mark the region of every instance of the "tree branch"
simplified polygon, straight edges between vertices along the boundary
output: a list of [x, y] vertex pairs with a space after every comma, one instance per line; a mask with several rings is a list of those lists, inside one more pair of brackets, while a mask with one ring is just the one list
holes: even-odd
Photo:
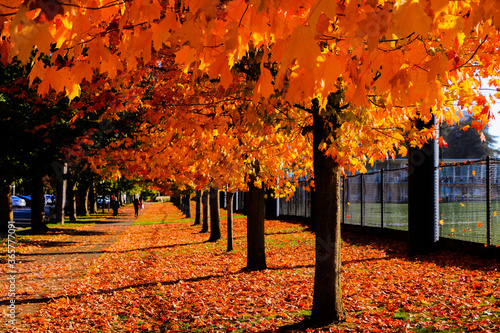
[[471, 56], [470, 56], [468, 60], [461, 65], [454, 68], [449, 71], [451, 72], [457, 70], [463, 67], [470, 62], [477, 53], [480, 48], [486, 41], [489, 35], [486, 35], [482, 42], [480, 44], [475, 50]]

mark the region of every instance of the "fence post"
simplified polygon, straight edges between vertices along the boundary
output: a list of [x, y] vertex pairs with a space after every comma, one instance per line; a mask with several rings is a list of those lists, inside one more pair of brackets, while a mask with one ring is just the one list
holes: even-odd
[[380, 181], [381, 209], [381, 226], [382, 230], [384, 228], [385, 210], [385, 184], [384, 169], [382, 169], [381, 172]]
[[361, 217], [361, 226], [364, 226], [365, 214], [365, 193], [364, 178], [364, 174], [360, 174], [361, 179], [360, 180], [360, 191], [361, 199], [360, 201], [361, 205], [360, 209]]
[[490, 155], [486, 156], [486, 212], [487, 216], [486, 214], [487, 240], [487, 245], [490, 246], [491, 244], [491, 180], [490, 173], [491, 175], [490, 162]]

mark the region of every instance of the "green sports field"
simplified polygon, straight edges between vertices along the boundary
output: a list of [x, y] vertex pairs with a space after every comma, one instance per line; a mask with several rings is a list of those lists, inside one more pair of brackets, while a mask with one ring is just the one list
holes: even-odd
[[[440, 203], [440, 237], [447, 237], [479, 243], [487, 243], [487, 226], [486, 201], [466, 201], [460, 202]], [[399, 204], [391, 203], [385, 203], [384, 228], [403, 230], [407, 230], [408, 212], [408, 204], [404, 203]], [[493, 201], [491, 204], [491, 245], [500, 245], [500, 201]], [[376, 203], [365, 203], [365, 210], [364, 225], [377, 227], [381, 227], [381, 205]], [[361, 225], [361, 205], [358, 203], [351, 203], [346, 206], [346, 210], [343, 221], [347, 224]]]

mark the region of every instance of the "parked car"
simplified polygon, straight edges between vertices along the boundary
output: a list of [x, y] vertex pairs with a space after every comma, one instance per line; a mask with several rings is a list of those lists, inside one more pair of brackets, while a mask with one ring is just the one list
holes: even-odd
[[13, 208], [14, 207], [25, 207], [26, 205], [26, 201], [23, 199], [17, 196], [12, 196], [11, 199]]
[[46, 194], [44, 195], [45, 201], [45, 205], [51, 205], [55, 204], [55, 196], [50, 194]]
[[31, 206], [31, 196], [29, 195], [19, 195], [17, 196], [25, 200], [26, 201], [26, 205], [29, 206]]
[[[102, 196], [98, 196], [97, 199], [97, 206], [102, 208], [103, 204], [103, 198]], [[104, 199], [104, 206], [107, 207], [108, 207], [108, 206], [110, 202], [110, 200], [108, 196], [105, 196]]]

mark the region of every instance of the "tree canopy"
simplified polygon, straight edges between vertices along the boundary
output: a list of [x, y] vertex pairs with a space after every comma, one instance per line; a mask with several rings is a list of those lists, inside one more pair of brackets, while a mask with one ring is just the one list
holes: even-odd
[[[149, 104], [175, 108], [172, 98], [190, 90], [178, 86], [181, 76], [197, 85], [204, 74], [218, 86], [209, 93], [213, 103], [216, 95], [234, 94], [237, 90], [249, 100], [247, 114], [263, 108], [269, 113], [279, 113], [285, 105], [306, 108], [316, 98], [324, 109], [329, 93], [341, 92], [342, 104], [350, 107], [339, 115], [342, 125], [337, 131], [342, 140], [324, 149], [344, 166], [363, 169], [364, 162], [393, 155], [393, 146], [404, 152], [406, 148], [399, 144], [407, 137], [416, 144], [429, 137], [432, 130], [416, 131], [411, 120], [417, 117], [427, 120], [434, 113], [440, 122], [457, 123], [463, 110], [469, 111], [473, 119], [471, 126], [479, 131], [492, 116], [488, 101], [479, 90], [481, 79], [487, 78], [493, 87], [497, 86], [498, 14], [493, 1], [336, 1], [242, 1], [141, 1], [113, 2], [82, 0], [69, 3], [50, 0], [26, 1], [10, 0], [0, 7], [0, 14], [5, 17], [1, 39], [2, 62], [7, 63], [14, 58], [27, 62], [33, 47], [41, 54], [50, 55], [51, 66], [45, 65], [39, 57], [34, 59], [30, 80], [41, 79], [38, 92], [45, 95], [50, 88], [65, 92], [72, 99], [80, 94], [82, 81], [91, 81], [95, 71], [105, 74], [108, 78], [123, 81], [124, 75], [137, 78], [153, 71], [163, 73]], [[242, 66], [255, 69], [251, 80], [235, 68], [252, 49], [260, 50], [260, 58]], [[299, 113], [300, 124], [307, 124], [308, 113]], [[129, 91], [135, 96], [142, 92], [138, 86]], [[123, 102], [132, 96], [123, 96]], [[204, 97], [200, 103], [209, 103]]]
[[202, 0], [131, 0], [127, 1], [75, 0], [68, 2], [52, 0], [6, 0], [0, 7], [0, 16], [4, 18], [0, 41], [1, 61], [5, 64], [15, 61], [31, 62], [30, 83], [38, 84], [38, 93], [64, 92], [71, 101], [84, 94], [83, 83], [93, 84], [95, 76], [103, 76], [114, 92], [105, 116], [116, 119], [125, 114], [141, 114], [139, 129], [132, 138], [123, 137], [110, 144], [123, 149], [112, 152], [104, 148], [92, 162], [96, 169], [114, 160], [116, 171], [126, 170], [160, 182], [209, 184], [213, 182], [239, 188], [250, 181], [249, 188], [273, 183], [293, 187], [291, 183], [277, 181], [289, 175], [288, 169], [307, 171], [315, 168], [313, 176], [322, 200], [315, 200], [315, 212], [317, 257], [312, 318], [317, 323], [342, 320], [345, 315], [341, 300], [340, 222], [339, 218], [340, 172], [348, 170], [364, 171], [366, 163], [406, 153], [408, 147], [419, 146], [436, 135], [433, 127], [417, 128], [416, 122], [428, 123], [434, 116], [438, 123], [457, 124], [466, 112], [471, 118], [470, 127], [480, 131], [492, 117], [490, 102], [479, 89], [484, 80], [493, 88], [498, 88], [500, 11], [494, 0], [451, 1], [447, 0], [279, 0], [238, 0], [224, 1]]

